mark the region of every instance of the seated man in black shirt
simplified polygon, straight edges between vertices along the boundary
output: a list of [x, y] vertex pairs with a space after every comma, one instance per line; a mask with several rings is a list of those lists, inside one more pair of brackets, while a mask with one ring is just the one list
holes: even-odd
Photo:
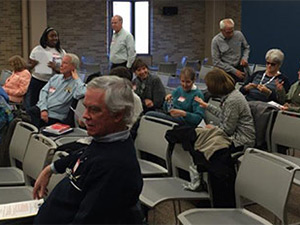
[[136, 207], [142, 187], [142, 178], [138, 162], [136, 158], [134, 145], [129, 133], [127, 126], [131, 121], [133, 113], [133, 99], [132, 90], [128, 81], [124, 79], [113, 76], [104, 76], [95, 79], [90, 82], [87, 87], [87, 91], [84, 100], [85, 110], [84, 117], [88, 134], [93, 137], [91, 144], [84, 150], [79, 151], [66, 157], [56, 161], [44, 169], [39, 176], [35, 184], [33, 192], [34, 198], [42, 198], [45, 194], [47, 185], [52, 173], [62, 173], [66, 171], [68, 175], [57, 185], [40, 209], [35, 219], [34, 224], [126, 224], [138, 224], [142, 222]]

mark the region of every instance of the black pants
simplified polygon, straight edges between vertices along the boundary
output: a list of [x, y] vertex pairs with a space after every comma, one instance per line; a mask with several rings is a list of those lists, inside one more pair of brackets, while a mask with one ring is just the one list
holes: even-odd
[[119, 64], [114, 64], [113, 62], [110, 69], [112, 69], [116, 67], [126, 67], [127, 69], [126, 64], [127, 66], [127, 61], [124, 62]]
[[235, 208], [235, 188], [234, 190], [236, 174], [233, 161], [231, 157], [231, 153], [229, 148], [225, 148], [227, 149], [222, 149], [215, 152], [208, 161], [204, 156], [202, 152], [196, 151], [193, 152], [193, 156], [194, 162], [197, 166], [198, 171], [201, 172], [208, 171], [208, 174], [210, 182], [213, 200], [213, 207], [218, 208]]
[[54, 118], [49, 118], [47, 124], [46, 122], [42, 120], [40, 115], [41, 113], [40, 109], [36, 106], [33, 106], [27, 110], [27, 112], [31, 119], [31, 123], [37, 127], [38, 128], [39, 128], [53, 124], [58, 122], [62, 123], [63, 122], [59, 120]]

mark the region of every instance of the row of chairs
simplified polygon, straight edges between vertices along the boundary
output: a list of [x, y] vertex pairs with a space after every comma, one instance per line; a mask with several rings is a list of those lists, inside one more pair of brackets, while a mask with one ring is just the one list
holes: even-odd
[[4, 167], [0, 168], [0, 204], [22, 201], [33, 200], [32, 193], [33, 188], [32, 186], [43, 168], [52, 161], [52, 157], [57, 146], [53, 140], [41, 134], [39, 134], [37, 128], [25, 122], [21, 121], [17, 123], [9, 148], [12, 165], [11, 167]]
[[[143, 116], [141, 120], [141, 126], [138, 131], [136, 142], [136, 147], [139, 157], [142, 156], [141, 152], [146, 152], [155, 156], [163, 160], [164, 164], [163, 169], [163, 173], [159, 173], [147, 171], [141, 163], [144, 180], [144, 187], [140, 198], [143, 204], [150, 208], [154, 208], [157, 204], [167, 200], [173, 200], [175, 204], [178, 200], [187, 199], [210, 200], [209, 192], [201, 192], [196, 194], [183, 190], [182, 186], [186, 181], [182, 180], [178, 175], [178, 169], [188, 171], [192, 161], [189, 153], [182, 150], [181, 145], [176, 145], [173, 154], [169, 153], [168, 144], [164, 138], [165, 132], [175, 126], [172, 122], [149, 116]], [[272, 158], [272, 160], [277, 160], [287, 162], [293, 164], [293, 168], [300, 165], [300, 159], [290, 156], [279, 154], [275, 154], [277, 145], [283, 145], [295, 148], [300, 144], [298, 140], [295, 136], [297, 134], [296, 130], [300, 121], [300, 117], [296, 117], [297, 114], [280, 111], [273, 111], [274, 114], [278, 113], [273, 126], [272, 132], [265, 137], [272, 139], [272, 148], [267, 152], [253, 149], [249, 150], [251, 156], [244, 156], [242, 160], [243, 165], [246, 157], [252, 157], [253, 154], [265, 158]], [[272, 173], [269, 173], [267, 169], [259, 167], [256, 164], [252, 163], [243, 167], [250, 167], [242, 171], [238, 177], [236, 185], [238, 186], [240, 182], [245, 182], [242, 178], [246, 176], [250, 176], [249, 171], [252, 175], [261, 174], [257, 172], [254, 173], [250, 166], [260, 170], [267, 171], [261, 175], [272, 177]], [[183, 224], [198, 224], [198, 222], [185, 223], [187, 219], [184, 219], [185, 215], [191, 213], [191, 214], [198, 213], [198, 209], [194, 209], [187, 213], [178, 217]], [[300, 173], [296, 173], [291, 170], [293, 178], [289, 178], [296, 184], [300, 185]], [[257, 176], [256, 178], [268, 181], [265, 185], [271, 184], [267, 188], [274, 187], [273, 182], [279, 182]], [[239, 213], [238, 218], [242, 218], [250, 213], [243, 210]], [[254, 187], [250, 189], [255, 193], [261, 191], [267, 191], [266, 187], [261, 190], [256, 189], [260, 187]], [[285, 206], [286, 201], [283, 205], [274, 205], [282, 211]], [[253, 182], [247, 178], [247, 182], [259, 184], [262, 182]], [[237, 197], [244, 194], [242, 189], [241, 193], [237, 192]], [[243, 187], [251, 187], [249, 183]], [[285, 202], [286, 199], [275, 200]], [[263, 163], [263, 166], [269, 167], [266, 163]], [[261, 199], [250, 199], [257, 200], [260, 204]], [[280, 219], [284, 221], [285, 218], [279, 216]], [[157, 176], [160, 175], [160, 177], [153, 178], [152, 176]], [[268, 208], [270, 205], [262, 205]], [[286, 198], [287, 195], [279, 196]], [[277, 195], [272, 192], [273, 197]], [[161, 164], [156, 166], [161, 168]], [[215, 221], [215, 223], [220, 223], [220, 221]], [[174, 206], [175, 215], [177, 214]], [[246, 175], [240, 175], [248, 172]], [[285, 182], [284, 185], [290, 185]], [[227, 210], [229, 212], [236, 210]], [[200, 211], [205, 215], [205, 212]], [[278, 216], [275, 212], [271, 211]], [[274, 172], [276, 174], [280, 172]], [[242, 207], [242, 205], [237, 206]]]

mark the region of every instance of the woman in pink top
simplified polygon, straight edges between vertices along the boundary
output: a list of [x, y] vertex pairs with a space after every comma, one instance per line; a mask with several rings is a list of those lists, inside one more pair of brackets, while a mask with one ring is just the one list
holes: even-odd
[[8, 78], [3, 86], [3, 88], [6, 92], [8, 94], [10, 102], [14, 102], [19, 103], [23, 101], [23, 97], [26, 93], [30, 82], [31, 76], [30, 72], [26, 69], [26, 63], [23, 58], [17, 55], [14, 56], [13, 56], [9, 59], [9, 63], [12, 68], [13, 71], [12, 75]]

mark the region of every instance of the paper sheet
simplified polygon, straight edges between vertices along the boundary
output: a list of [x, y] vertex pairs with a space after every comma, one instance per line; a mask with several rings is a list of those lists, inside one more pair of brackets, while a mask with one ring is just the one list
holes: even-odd
[[45, 200], [41, 199], [39, 200], [35, 200], [19, 202], [12, 203], [6, 204], [0, 204], [0, 220], [14, 219], [19, 218], [32, 216], [36, 215], [40, 206], [44, 201]]
[[37, 58], [39, 62], [35, 67], [35, 71], [36, 73], [45, 74], [52, 74], [52, 68], [48, 67], [48, 63], [53, 60], [52, 53], [50, 52], [41, 51], [36, 53], [36, 58]]

